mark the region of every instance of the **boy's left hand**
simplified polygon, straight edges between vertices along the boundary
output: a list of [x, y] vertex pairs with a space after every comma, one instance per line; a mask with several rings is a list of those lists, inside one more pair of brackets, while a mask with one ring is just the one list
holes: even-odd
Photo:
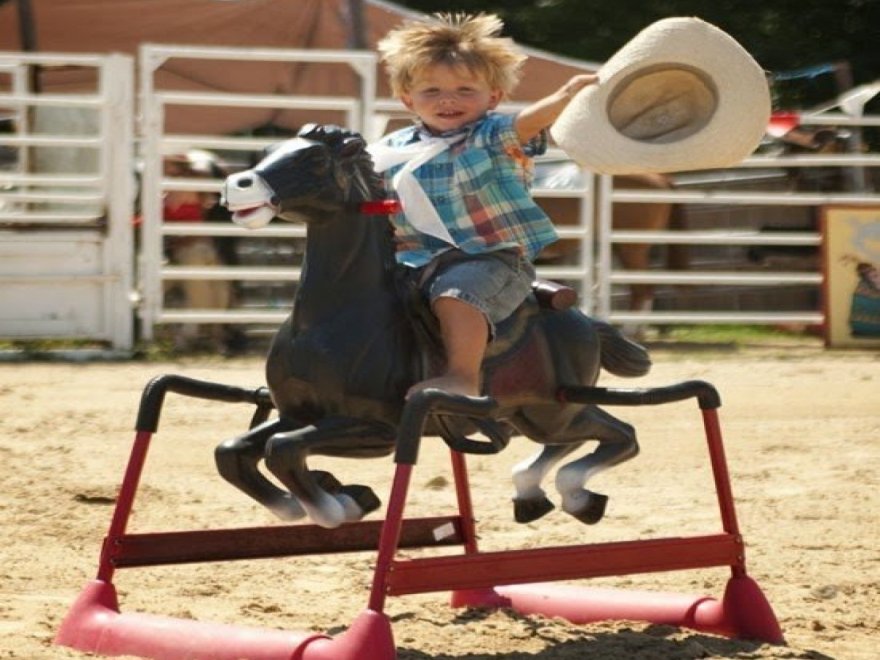
[[585, 87], [596, 83], [600, 80], [598, 74], [580, 74], [575, 76], [574, 76], [559, 90], [570, 99], [578, 92]]

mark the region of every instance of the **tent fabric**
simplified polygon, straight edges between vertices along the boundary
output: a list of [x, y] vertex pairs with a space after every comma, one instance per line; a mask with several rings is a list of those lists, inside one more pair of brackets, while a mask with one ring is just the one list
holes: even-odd
[[[136, 56], [140, 44], [344, 50], [355, 44], [348, 0], [70, 0], [31, 0], [37, 49], [49, 53], [124, 53]], [[166, 62], [154, 76], [155, 89], [174, 91], [228, 91], [242, 93], [323, 96], [358, 96], [358, 76], [346, 65], [328, 64], [197, 60], [176, 58]], [[266, 124], [293, 130], [306, 121], [328, 121], [305, 112], [268, 109], [225, 109], [179, 106], [168, 109], [166, 132], [218, 134], [249, 130]], [[530, 48], [522, 48], [529, 55], [522, 80], [511, 101], [531, 101], [548, 94], [576, 73], [595, 71], [599, 64], [560, 57]], [[371, 48], [394, 26], [420, 14], [383, 0], [362, 0], [365, 43]], [[72, 92], [94, 84], [82, 70], [41, 70], [41, 90], [54, 93]], [[0, 51], [22, 51], [22, 39], [16, 2], [0, 4]], [[383, 70], [377, 74], [379, 99], [391, 96]]]

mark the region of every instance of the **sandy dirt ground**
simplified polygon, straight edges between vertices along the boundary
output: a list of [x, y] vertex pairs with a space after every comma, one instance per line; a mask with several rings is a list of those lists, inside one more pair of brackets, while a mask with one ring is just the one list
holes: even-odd
[[[653, 373], [634, 382], [602, 377], [603, 385], [656, 386], [697, 378], [712, 382], [722, 395], [721, 422], [750, 575], [761, 585], [784, 630], [787, 646], [725, 638], [670, 626], [623, 621], [576, 626], [556, 619], [520, 616], [507, 610], [486, 612], [451, 609], [445, 593], [392, 597], [386, 605], [402, 660], [770, 658], [870, 660], [880, 657], [880, 488], [880, 352], [823, 350], [819, 345], [798, 343], [768, 347], [688, 351], [657, 348]], [[153, 375], [175, 373], [241, 386], [262, 385], [262, 359], [165, 362], [89, 363], [0, 362], [0, 517], [3, 533], [0, 553], [0, 658], [83, 658], [86, 654], [53, 646], [52, 639], [71, 603], [96, 570], [99, 550], [133, 438], [134, 420], [142, 388]], [[611, 496], [606, 518], [599, 525], [585, 527], [557, 509], [540, 521], [522, 526], [512, 521], [510, 468], [536, 449], [520, 437], [501, 456], [468, 458], [482, 550], [489, 550], [710, 534], [721, 531], [699, 411], [693, 401], [648, 408], [609, 409], [637, 427], [642, 451], [637, 458], [593, 479], [592, 487]], [[347, 554], [120, 570], [115, 579], [123, 610], [279, 629], [339, 633], [367, 606], [373, 553]], [[213, 470], [213, 446], [245, 429], [251, 412], [247, 405], [202, 402], [170, 394], [152, 446], [129, 531], [140, 532], [279, 524], [269, 513], [223, 482]], [[411, 516], [453, 514], [454, 500], [448, 453], [440, 441], [425, 441], [406, 512]], [[603, 578], [589, 581], [592, 586], [721, 596], [730, 570], [717, 568]], [[394, 465], [391, 460], [315, 460], [314, 467], [330, 469], [345, 482], [369, 483], [386, 501]]]

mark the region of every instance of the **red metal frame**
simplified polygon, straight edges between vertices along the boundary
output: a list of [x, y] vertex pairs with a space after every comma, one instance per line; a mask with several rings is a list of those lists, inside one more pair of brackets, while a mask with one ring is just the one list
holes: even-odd
[[[87, 584], [62, 624], [54, 642], [85, 651], [109, 655], [135, 655], [173, 660], [293, 659], [310, 660], [390, 660], [396, 657], [391, 624], [383, 609], [388, 596], [439, 591], [452, 592], [452, 606], [510, 607], [522, 613], [563, 617], [575, 623], [613, 619], [640, 620], [688, 627], [698, 630], [777, 643], [785, 641], [775, 615], [757, 584], [746, 573], [743, 542], [739, 531], [716, 406], [700, 404], [723, 530], [721, 534], [480, 553], [465, 457], [456, 451], [450, 452], [459, 515], [405, 519], [405, 504], [415, 463], [398, 458], [384, 521], [364, 521], [329, 530], [312, 525], [137, 534], [125, 533], [153, 433], [159, 416], [139, 415], [139, 425], [107, 535], [103, 542], [96, 579]], [[378, 555], [367, 607], [343, 634], [336, 636], [245, 628], [120, 611], [113, 579], [115, 569], [138, 566], [372, 550]], [[732, 571], [723, 598], [581, 587], [547, 584], [557, 580], [700, 568], [727, 565]], [[397, 559], [399, 548], [462, 546], [461, 554]], [[148, 392], [160, 404], [165, 392]], [[645, 395], [646, 404], [665, 402]], [[603, 395], [612, 397], [621, 393], [604, 389]]]

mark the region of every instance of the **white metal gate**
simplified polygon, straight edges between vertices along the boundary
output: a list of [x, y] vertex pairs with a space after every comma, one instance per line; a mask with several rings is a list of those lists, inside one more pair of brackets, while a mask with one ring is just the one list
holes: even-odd
[[[224, 135], [184, 135], [167, 133], [164, 120], [166, 107], [173, 106], [292, 108], [314, 111], [317, 123], [329, 112], [343, 113], [345, 126], [369, 136], [374, 109], [377, 58], [376, 53], [361, 51], [296, 50], [173, 46], [146, 44], [141, 47], [139, 58], [141, 89], [141, 153], [143, 161], [142, 199], [142, 242], [139, 262], [142, 303], [140, 311], [144, 338], [151, 339], [157, 324], [278, 324], [286, 315], [291, 301], [285, 301], [285, 309], [235, 307], [230, 309], [169, 309], [163, 300], [166, 283], [184, 280], [215, 280], [245, 282], [269, 282], [292, 281], [298, 278], [298, 271], [293, 265], [276, 267], [260, 265], [183, 266], [164, 263], [162, 242], [169, 237], [202, 236], [253, 239], [305, 237], [304, 228], [280, 222], [255, 233], [230, 224], [163, 222], [161, 200], [164, 192], [171, 190], [219, 191], [223, 180], [171, 178], [162, 175], [163, 156], [193, 149], [238, 151], [243, 153], [259, 151], [279, 138], [232, 137]], [[352, 68], [362, 82], [359, 97], [332, 96], [326, 97], [229, 93], [193, 93], [155, 89], [155, 74], [161, 65], [172, 58], [224, 61], [287, 62], [315, 62], [336, 64]]]
[[[732, 190], [721, 185], [695, 190], [685, 186], [673, 191], [613, 189], [611, 177], [598, 177], [597, 196], [597, 265], [596, 314], [617, 324], [792, 324], [821, 325], [825, 320], [825, 312], [820, 303], [782, 310], [722, 308], [709, 309], [695, 304], [689, 308], [634, 310], [612, 305], [614, 287], [642, 284], [674, 287], [698, 287], [704, 290], [727, 288], [760, 289], [791, 287], [811, 287], [820, 299], [824, 275], [820, 264], [810, 270], [763, 270], [759, 268], [691, 269], [684, 271], [670, 271], [659, 268], [648, 271], [629, 271], [621, 269], [613, 258], [613, 246], [626, 243], [645, 243], [654, 245], [727, 246], [793, 248], [814, 248], [819, 255], [823, 239], [818, 225], [798, 231], [763, 230], [750, 225], [695, 228], [661, 231], [616, 231], [612, 224], [612, 204], [653, 203], [671, 202], [693, 208], [735, 209], [749, 207], [765, 218], [772, 217], [775, 209], [798, 207], [812, 210], [817, 216], [825, 206], [838, 205], [865, 207], [880, 205], [880, 193], [871, 182], [880, 178], [866, 176], [870, 169], [880, 167], [880, 153], [862, 152], [821, 155], [755, 155], [728, 172], [714, 173], [718, 181], [758, 170], [773, 172], [825, 168], [837, 172], [839, 181], [851, 183], [819, 192], [801, 192], [794, 190]], [[851, 116], [837, 112], [824, 112], [801, 117], [802, 126], [830, 126], [852, 130], [880, 126], [880, 116]]]
[[[0, 134], [0, 146], [7, 150], [0, 172], [0, 339], [82, 339], [107, 343], [115, 350], [128, 351], [133, 343], [133, 157], [133, 59], [122, 56], [14, 53], [0, 53], [0, 112], [9, 128]], [[32, 88], [30, 81], [35, 68], [74, 67], [93, 72], [97, 81], [92, 92], [46, 94]]]

